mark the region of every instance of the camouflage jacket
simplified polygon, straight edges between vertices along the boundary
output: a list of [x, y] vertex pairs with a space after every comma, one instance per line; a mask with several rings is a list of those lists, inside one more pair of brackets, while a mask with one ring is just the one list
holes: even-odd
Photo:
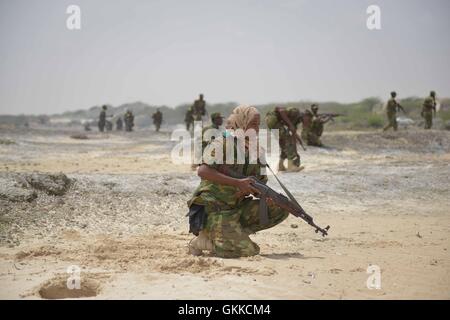
[[397, 112], [398, 104], [394, 98], [392, 98], [388, 101], [386, 111], [387, 109], [387, 113], [395, 113]]
[[[193, 203], [215, 208], [219, 211], [222, 210], [229, 210], [235, 208], [245, 197], [237, 197], [238, 188], [231, 186], [217, 184], [207, 180], [202, 179], [199, 185], [195, 191], [192, 198], [187, 202], [190, 207]], [[244, 150], [245, 158], [245, 164], [236, 164], [236, 155], [239, 147], [241, 148], [233, 137], [229, 137], [227, 138], [213, 140], [207, 144], [212, 147], [211, 155], [214, 155], [214, 148], [222, 149], [223, 158], [222, 160], [223, 164], [215, 163], [209, 164], [203, 163], [217, 170], [221, 165], [239, 174], [246, 176], [253, 176], [265, 183], [267, 182], [267, 175], [261, 175], [261, 164], [249, 164], [249, 154], [247, 149]], [[234, 164], [226, 164], [226, 156], [227, 152], [226, 144], [233, 143], [233, 150], [235, 155]]]
[[[271, 129], [287, 129], [287, 125], [283, 120], [280, 115], [276, 110], [271, 110], [273, 111], [269, 111], [266, 115], [266, 123], [268, 128]], [[301, 120], [301, 118], [296, 118], [292, 117], [292, 113], [290, 111], [294, 109], [295, 108], [289, 108], [286, 110], [289, 119], [294, 126], [297, 127]]]
[[426, 112], [430, 112], [436, 108], [436, 102], [434, 98], [430, 96], [424, 100], [423, 107], [423, 111]]

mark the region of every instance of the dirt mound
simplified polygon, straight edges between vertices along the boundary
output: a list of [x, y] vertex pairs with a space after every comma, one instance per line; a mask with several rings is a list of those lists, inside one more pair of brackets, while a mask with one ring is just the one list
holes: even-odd
[[61, 173], [57, 174], [42, 174], [38, 173], [26, 174], [12, 174], [4, 173], [0, 175], [0, 199], [2, 199], [14, 202], [30, 202], [37, 198], [36, 190], [45, 192], [46, 194], [59, 196], [64, 195], [73, 183], [73, 179], [68, 178], [65, 174]]
[[17, 253], [15, 257], [17, 258], [15, 259], [22, 260], [28, 258], [38, 257], [45, 256], [56, 256], [61, 254], [61, 250], [57, 248], [54, 246], [42, 246], [40, 247], [27, 250], [23, 250]]
[[25, 176], [26, 181], [34, 188], [45, 192], [50, 195], [55, 195], [59, 196], [64, 195], [69, 188], [73, 182], [72, 179], [68, 178], [65, 174], [61, 173], [57, 174], [43, 174], [33, 173], [33, 174]]
[[1, 176], [0, 179], [0, 199], [7, 200], [13, 202], [30, 202], [34, 200], [37, 196], [36, 191], [28, 189], [28, 186], [21, 181], [17, 179]]
[[71, 280], [67, 274], [61, 274], [51, 279], [46, 281], [40, 288], [37, 293], [41, 298], [48, 299], [56, 299], [79, 298], [84, 298], [93, 297], [97, 296], [100, 292], [101, 287], [100, 282], [96, 280], [85, 274], [81, 274], [80, 277], [79, 288], [72, 286], [70, 282]]

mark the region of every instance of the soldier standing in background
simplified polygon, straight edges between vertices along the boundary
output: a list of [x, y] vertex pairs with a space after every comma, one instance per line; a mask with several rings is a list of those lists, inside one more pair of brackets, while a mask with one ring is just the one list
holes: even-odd
[[127, 132], [131, 132], [133, 130], [134, 124], [134, 116], [132, 112], [128, 109], [127, 110], [124, 116], [125, 128], [125, 129]]
[[186, 130], [189, 131], [192, 124], [193, 125], [194, 120], [193, 111], [193, 110], [192, 106], [188, 108], [186, 112], [184, 121], [186, 124]]
[[396, 96], [396, 92], [391, 92], [391, 99], [388, 101], [387, 106], [387, 117], [389, 122], [383, 129], [383, 131], [385, 131], [392, 127], [394, 131], [397, 131], [398, 126], [397, 121], [397, 110], [402, 110], [405, 114], [405, 111], [401, 105], [395, 100]]
[[421, 115], [425, 120], [425, 129], [432, 129], [433, 115], [436, 116], [436, 95], [435, 91], [430, 91], [430, 96], [425, 99], [424, 101], [422, 110]]
[[202, 144], [204, 148], [208, 143], [210, 141], [205, 141], [204, 139], [204, 135], [206, 131], [210, 129], [219, 130], [220, 126], [222, 126], [223, 122], [223, 118], [225, 118], [221, 115], [222, 114], [217, 112], [211, 114], [211, 120], [212, 124], [209, 126], [204, 127], [202, 131]]
[[315, 146], [322, 147], [323, 145], [320, 139], [323, 133], [324, 128], [324, 124], [333, 119], [334, 116], [339, 116], [336, 114], [327, 114], [319, 115], [318, 113], [319, 107], [316, 103], [311, 106], [311, 110], [306, 110], [303, 116], [303, 121], [302, 138], [307, 141], [308, 146]]
[[206, 103], [204, 99], [203, 94], [199, 94], [199, 99], [195, 100], [195, 101], [192, 107], [194, 120], [197, 121], [201, 121], [203, 116], [207, 115], [206, 114]]
[[103, 132], [106, 124], [106, 114], [107, 106], [105, 105], [103, 105], [99, 117], [98, 127], [100, 132]]
[[269, 129], [279, 129], [279, 138], [280, 156], [278, 168], [279, 171], [286, 171], [286, 167], [284, 166], [284, 162], [287, 158], [288, 162], [287, 171], [293, 172], [297, 172], [305, 168], [300, 165], [300, 156], [297, 151], [297, 126], [302, 120], [302, 116], [300, 112], [297, 108], [290, 108], [286, 109], [281, 107], [277, 107], [272, 111], [268, 112], [266, 116], [266, 122]]
[[163, 116], [161, 111], [158, 108], [155, 113], [152, 115], [153, 123], [154, 124], [156, 128], [156, 132], [158, 132], [159, 131], [163, 120]]

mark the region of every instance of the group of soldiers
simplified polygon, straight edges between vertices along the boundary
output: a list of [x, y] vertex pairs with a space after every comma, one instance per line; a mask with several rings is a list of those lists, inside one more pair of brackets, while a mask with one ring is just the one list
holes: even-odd
[[[297, 150], [297, 142], [305, 149], [303, 140], [307, 145], [312, 146], [322, 147], [321, 137], [324, 130], [324, 125], [339, 114], [319, 114], [319, 108], [318, 104], [312, 104], [310, 109], [302, 112], [297, 108], [292, 107], [288, 108], [277, 107], [273, 110], [268, 112], [265, 119], [268, 129], [279, 129], [279, 137], [280, 157], [278, 167], [278, 171], [291, 171], [296, 172], [304, 169], [301, 165], [300, 156]], [[301, 136], [298, 136], [297, 131], [300, 123], [302, 126]], [[287, 168], [283, 165], [287, 159]]]
[[[225, 258], [236, 258], [260, 254], [260, 247], [249, 236], [257, 232], [274, 227], [286, 219], [292, 211], [281, 203], [274, 203], [272, 198], [267, 199], [267, 188], [257, 189], [256, 184], [267, 184], [267, 176], [261, 174], [264, 162], [250, 163], [250, 149], [247, 143], [239, 146], [236, 139], [224, 139], [220, 141], [213, 138], [202, 143], [203, 151], [209, 146], [214, 146], [213, 151], [222, 147], [221, 155], [226, 155], [230, 143], [233, 153], [244, 148], [245, 160], [244, 165], [234, 162], [204, 162], [195, 167], [201, 180], [193, 195], [188, 201], [189, 232], [197, 236], [188, 243], [189, 253], [196, 256], [203, 255], [205, 251], [214, 256]], [[313, 104], [309, 110], [302, 112], [297, 108], [287, 108], [277, 107], [265, 114], [265, 121], [268, 129], [278, 129], [279, 135], [280, 157], [278, 167], [279, 171], [297, 172], [303, 169], [297, 149], [297, 142], [303, 147], [303, 139], [308, 145], [322, 146], [321, 137], [326, 123], [334, 118], [338, 114], [319, 114], [319, 105]], [[257, 109], [246, 105], [242, 105], [235, 108], [227, 119], [225, 129], [259, 130], [262, 118]], [[432, 125], [433, 112], [436, 113], [436, 104], [435, 93], [431, 92], [429, 97], [423, 102], [422, 116], [425, 120], [425, 128], [429, 129]], [[404, 109], [395, 100], [396, 95], [394, 91], [387, 105], [389, 123], [385, 129], [392, 127], [397, 130], [396, 112]], [[211, 126], [203, 128], [203, 138], [205, 138], [205, 131], [209, 129], [219, 129], [223, 123], [223, 118], [220, 113], [213, 113], [211, 117]], [[189, 121], [196, 116], [201, 120], [202, 113], [194, 108], [203, 104], [199, 99], [189, 111]], [[296, 203], [295, 199], [275, 175], [278, 182], [290, 199], [290, 203]], [[301, 135], [296, 134], [299, 124], [303, 125]], [[233, 132], [223, 130], [223, 136], [226, 137]], [[288, 161], [287, 168], [283, 165], [286, 159]]]
[[[391, 128], [396, 132], [398, 128], [397, 117], [397, 112], [401, 111], [406, 114], [405, 110], [396, 100], [397, 92], [393, 91], [390, 99], [387, 103], [386, 110], [388, 120], [388, 124], [383, 128], [383, 132]], [[436, 116], [436, 108], [437, 104], [436, 99], [436, 91], [431, 91], [429, 96], [424, 100], [422, 108], [421, 115], [424, 119], [425, 125], [424, 129], [431, 129], [433, 124], [433, 117]]]
[[[303, 113], [297, 108], [292, 107], [288, 108], [277, 107], [273, 110], [267, 113], [265, 119], [266, 124], [269, 129], [277, 129], [279, 133], [280, 158], [278, 167], [278, 171], [282, 171], [297, 172], [303, 169], [301, 165], [300, 156], [297, 150], [297, 142], [304, 148], [304, 140], [308, 146], [315, 146], [322, 147], [321, 137], [324, 130], [324, 125], [339, 114], [319, 114], [319, 106], [314, 104]], [[205, 101], [202, 94], [187, 111], [185, 119], [186, 126], [186, 130], [190, 130], [194, 121], [202, 121], [203, 116], [206, 114]], [[223, 116], [219, 112], [211, 114], [211, 125], [203, 127], [203, 134], [209, 129], [219, 129], [223, 124]], [[296, 133], [300, 124], [302, 125], [301, 137]], [[201, 144], [207, 144], [204, 140]], [[287, 167], [283, 164], [287, 161]]]
[[[325, 124], [340, 114], [329, 113], [323, 114], [319, 114], [319, 108], [318, 104], [312, 104], [310, 108], [302, 112], [297, 108], [292, 107], [288, 108], [277, 107], [267, 113], [265, 119], [268, 129], [279, 129], [280, 160], [278, 167], [279, 171], [299, 171], [303, 168], [300, 164], [300, 157], [297, 150], [297, 142], [304, 148], [303, 140], [310, 146], [322, 147], [321, 137], [323, 133]], [[184, 120], [187, 131], [191, 130], [195, 121], [202, 121], [207, 114], [206, 105], [203, 94], [200, 94], [198, 99], [187, 109]], [[396, 131], [398, 129], [397, 114], [400, 110], [406, 113], [404, 108], [395, 100], [397, 96], [396, 92], [391, 92], [391, 97], [387, 104], [386, 110], [388, 122], [383, 129], [385, 131], [391, 128]], [[429, 96], [424, 101], [421, 114], [425, 121], [425, 129], [431, 129], [433, 122], [433, 118], [436, 114], [436, 95], [435, 91], [431, 91]], [[134, 114], [128, 109], [122, 118], [118, 117], [116, 121], [116, 130], [122, 131], [125, 123], [125, 131], [132, 131], [134, 126]], [[107, 106], [104, 105], [100, 113], [98, 125], [100, 131], [112, 131], [112, 122], [108, 120], [106, 114]], [[163, 122], [163, 114], [158, 108], [152, 117], [156, 132], [159, 131]], [[221, 126], [223, 121], [220, 113], [215, 113], [211, 115], [212, 126], [203, 129], [204, 132], [207, 128], [213, 127], [217, 129]], [[297, 130], [301, 123], [302, 128], [301, 135], [298, 137]], [[284, 164], [287, 159], [287, 168]]]
[[[123, 126], [125, 123], [125, 131], [130, 132], [133, 130], [134, 124], [134, 116], [132, 112], [128, 108], [123, 117], [123, 121], [120, 115], [116, 120], [116, 131], [123, 131]], [[99, 116], [98, 127], [100, 132], [108, 131], [112, 131], [113, 127], [113, 122], [107, 118], [112, 119], [112, 115], [108, 117], [107, 114], [107, 106], [103, 105]], [[91, 127], [85, 125], [85, 130], [89, 131]]]

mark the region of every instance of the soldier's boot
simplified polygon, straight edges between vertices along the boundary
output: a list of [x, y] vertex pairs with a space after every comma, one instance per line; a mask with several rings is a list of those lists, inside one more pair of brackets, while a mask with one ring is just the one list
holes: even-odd
[[304, 169], [304, 166], [297, 166], [295, 163], [294, 165], [294, 161], [290, 159], [288, 159], [288, 166], [287, 171], [290, 172], [298, 172]]
[[189, 244], [189, 253], [190, 253], [195, 256], [199, 256], [202, 255], [204, 250], [211, 251], [209, 252], [213, 251], [213, 244], [212, 240], [208, 237], [207, 233], [203, 231], [201, 231], [197, 237], [192, 240]]
[[279, 171], [286, 171], [286, 167], [284, 165], [284, 160], [286, 159], [279, 159], [278, 170]]

